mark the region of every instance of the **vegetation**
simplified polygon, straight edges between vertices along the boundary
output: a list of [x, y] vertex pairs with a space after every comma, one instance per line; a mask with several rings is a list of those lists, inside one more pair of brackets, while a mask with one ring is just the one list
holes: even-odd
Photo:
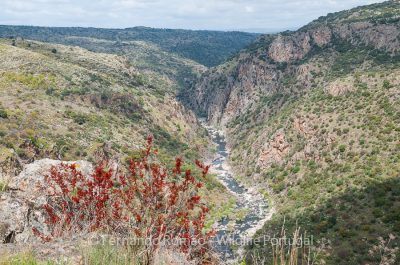
[[[328, 264], [359, 264], [376, 262], [381, 256], [368, 254], [379, 244], [379, 237], [386, 238], [393, 235], [389, 247], [394, 249], [399, 246], [398, 216], [400, 199], [396, 191], [399, 185], [398, 172], [400, 172], [398, 151], [399, 131], [394, 124], [399, 124], [399, 100], [394, 96], [399, 88], [397, 83], [393, 86], [398, 70], [393, 70], [385, 74], [378, 72], [359, 75], [356, 83], [357, 89], [342, 96], [332, 96], [324, 89], [314, 89], [298, 99], [289, 100], [282, 106], [266, 104], [262, 101], [256, 111], [242, 116], [240, 121], [235, 120], [230, 124], [232, 128], [231, 135], [235, 135], [235, 147], [232, 154], [232, 161], [237, 166], [242, 166], [243, 161], [249, 161], [246, 168], [254, 168], [254, 164], [261, 166], [261, 170], [248, 172], [249, 182], [258, 175], [263, 178], [272, 200], [277, 203], [279, 211], [257, 236], [278, 234], [283, 221], [291, 232], [297, 225], [308, 231], [318, 240], [326, 239], [330, 241], [330, 246], [322, 252], [322, 259]], [[283, 133], [290, 150], [286, 156], [272, 164], [262, 165], [259, 159], [260, 153], [249, 148], [255, 143], [271, 141], [278, 129]], [[249, 115], [263, 115], [263, 109], [273, 107], [279, 110], [271, 113], [269, 119], [252, 119], [242, 120]], [[248, 253], [267, 253], [272, 260], [271, 249], [254, 246]], [[388, 82], [392, 83], [389, 89], [382, 89]], [[250, 135], [246, 128], [254, 128]], [[248, 150], [239, 152], [235, 150]]]
[[6, 119], [7, 117], [8, 119], [8, 114], [6, 110], [2, 109], [0, 109], [0, 118]]
[[[103, 245], [87, 249], [82, 254], [87, 264], [128, 264], [156, 262], [159, 253], [165, 251], [168, 257], [172, 251], [197, 263], [210, 262], [207, 249], [214, 222], [230, 215], [245, 216], [246, 211], [233, 211], [235, 202], [201, 163], [182, 164], [182, 158], [192, 159], [208, 152], [207, 132], [200, 128], [192, 112], [183, 107], [182, 102], [197, 108], [198, 115], [205, 116], [209, 113], [208, 98], [223, 99], [219, 103], [230, 108], [223, 113], [230, 121], [227, 125], [231, 164], [242, 180], [260, 189], [277, 210], [274, 216], [255, 236], [284, 236], [289, 233], [298, 238], [301, 229], [314, 237], [316, 247], [300, 249], [278, 245], [249, 245], [243, 264], [336, 264], [399, 264], [400, 230], [400, 126], [400, 61], [398, 37], [376, 43], [377, 37], [399, 34], [399, 1], [389, 1], [322, 17], [296, 32], [282, 32], [285, 54], [279, 55], [283, 62], [274, 61], [268, 49], [277, 35], [265, 35], [252, 42], [258, 36], [246, 33], [173, 30], [141, 28], [113, 29], [52, 28], [0, 26], [0, 36], [10, 38], [0, 40], [0, 134], [1, 166], [11, 160], [28, 161], [45, 157], [66, 160], [86, 159], [98, 165], [90, 178], [85, 177], [73, 163], [53, 168], [43, 190], [49, 192], [45, 210], [50, 231], [33, 230], [36, 235], [46, 241], [66, 237], [73, 233], [95, 232], [157, 239], [154, 244], [134, 248]], [[41, 264], [29, 255], [7, 259], [5, 264]], [[183, 239], [176, 249], [163, 248], [159, 242], [167, 237]], [[120, 166], [127, 170], [115, 172], [101, 162], [111, 158], [121, 161]], [[193, 99], [194, 88], [204, 88], [205, 104], [198, 104], [198, 98]], [[155, 137], [156, 156], [145, 139], [150, 133]], [[206, 66], [215, 66], [229, 57], [228, 61], [206, 72]], [[144, 154], [135, 150], [143, 145], [148, 146]], [[0, 183], [0, 192], [8, 189], [5, 181]], [[286, 60], [287, 50], [296, 58]], [[310, 253], [319, 255], [311, 263]], [[202, 75], [196, 87], [193, 80]], [[225, 94], [236, 101], [233, 106]], [[236, 54], [251, 41], [250, 46]], [[208, 197], [206, 204], [200, 197]]]
[[8, 188], [9, 180], [1, 179], [0, 182], [0, 193], [3, 192], [5, 192]]
[[[88, 160], [95, 164], [111, 158], [121, 161], [121, 168], [129, 163], [130, 159], [139, 157], [138, 149], [145, 145], [147, 135], [152, 134], [156, 136], [154, 146], [159, 151], [158, 159], [169, 168], [175, 165], [174, 156], [179, 155], [186, 159], [193, 161], [195, 157], [201, 157], [208, 148], [207, 132], [199, 127], [192, 113], [174, 99], [178, 84], [161, 73], [150, 71], [141, 71], [122, 56], [90, 52], [84, 49], [29, 41], [16, 40], [16, 46], [12, 46], [12, 40], [0, 40], [0, 67], [3, 71], [0, 75], [0, 108], [2, 114], [0, 125], [0, 166], [6, 168], [10, 160], [27, 162], [47, 158], [69, 161]], [[215, 180], [215, 176], [210, 175], [203, 180], [205, 184], [200, 191], [202, 197], [207, 196], [211, 216], [216, 216], [220, 209], [225, 209], [229, 203], [226, 198], [229, 196], [223, 186]], [[194, 173], [196, 167], [192, 162], [183, 166], [184, 170], [191, 169]], [[0, 189], [5, 190], [8, 183], [2, 182]], [[207, 231], [211, 228], [210, 220], [215, 218], [211, 217], [207, 222]], [[55, 56], [51, 51], [55, 47], [59, 56]]]
[[136, 238], [145, 242], [150, 239], [151, 244], [146, 244], [142, 252], [143, 263], [148, 264], [154, 262], [154, 257], [159, 248], [169, 247], [181, 252], [190, 260], [195, 260], [197, 265], [207, 262], [206, 253], [209, 248], [209, 241], [213, 234], [212, 230], [208, 232], [204, 231], [206, 216], [209, 210], [202, 201], [198, 193], [208, 172], [208, 167], [196, 160], [200, 173], [197, 180], [190, 170], [183, 171], [182, 160], [177, 157], [174, 169], [168, 169], [157, 163], [155, 153], [152, 149], [152, 138], [149, 136], [146, 148], [141, 158], [130, 162], [128, 174], [121, 175], [105, 168], [104, 164], [97, 166], [89, 178], [81, 173], [75, 164], [68, 165], [62, 164], [58, 167], [53, 167], [42, 188], [48, 195], [47, 204], [43, 205], [47, 216], [46, 224], [49, 226], [50, 234], [44, 233], [33, 227], [33, 233], [46, 242], [56, 238], [96, 231], [101, 231], [119, 236]]
[[[0, 66], [4, 71], [0, 76], [0, 89], [5, 96], [0, 98], [0, 116], [1, 146], [13, 149], [23, 158], [27, 155], [34, 155], [36, 159], [46, 157], [69, 160], [82, 159], [96, 160], [97, 147], [107, 142], [111, 147], [106, 151], [127, 158], [133, 148], [144, 143], [147, 134], [152, 133], [158, 137], [161, 133], [159, 150], [168, 153], [171, 149], [177, 154], [191, 154], [187, 144], [196, 142], [195, 146], [200, 150], [206, 146], [205, 131], [194, 132], [190, 114], [176, 115], [175, 98], [176, 85], [155, 72], [130, 72], [131, 65], [118, 56], [93, 53], [77, 48], [71, 49], [57, 44], [57, 52], [63, 54], [62, 58], [55, 58], [49, 52], [54, 46], [50, 44], [32, 43], [17, 41], [17, 48], [10, 45], [10, 40], [2, 40], [0, 44], [2, 62]], [[23, 145], [28, 140], [35, 145], [35, 138], [41, 142], [36, 147], [35, 154], [28, 154], [29, 146]], [[133, 134], [135, 142], [127, 143], [127, 138]], [[18, 57], [15, 69], [11, 62]], [[173, 138], [173, 147], [169, 145]], [[177, 131], [177, 123], [181, 129]], [[179, 150], [175, 150], [176, 146], [180, 146]]]
[[[351, 264], [378, 263], [382, 256], [370, 252], [380, 244], [379, 237], [384, 238], [393, 237], [387, 248], [396, 249], [400, 243], [398, 216], [400, 198], [397, 193], [399, 182], [399, 131], [396, 124], [400, 123], [399, 100], [394, 96], [400, 87], [394, 77], [399, 74], [397, 69], [384, 74], [378, 70], [358, 76], [353, 91], [341, 96], [331, 96], [327, 90], [315, 89], [298, 98], [288, 99], [282, 106], [260, 102], [253, 112], [248, 113], [233, 121], [230, 125], [235, 141], [232, 158], [236, 167], [256, 168], [252, 165], [260, 165], [262, 170], [246, 172], [249, 182], [258, 175], [263, 178], [272, 200], [278, 205], [278, 212], [268, 224], [259, 232], [257, 236], [277, 234], [284, 221], [289, 231], [294, 231], [297, 224], [314, 236], [317, 241], [329, 240], [330, 244], [321, 254], [321, 259], [328, 264]], [[260, 151], [250, 149], [255, 143], [272, 141], [278, 129], [282, 132], [290, 150], [282, 159], [270, 164], [260, 164]], [[270, 248], [254, 246], [249, 250], [248, 263], [252, 260], [250, 253], [257, 253], [263, 257], [274, 258]], [[265, 116], [265, 108], [277, 108], [269, 113], [269, 119], [261, 118], [254, 119], [254, 115]], [[398, 256], [389, 264], [398, 264]], [[254, 128], [252, 133], [248, 133], [248, 128]], [[242, 161], [248, 161], [245, 166]], [[248, 150], [239, 152], [235, 150]]]
[[[223, 121], [228, 120], [227, 133], [231, 150], [230, 156], [231, 164], [238, 175], [250, 185], [254, 185], [266, 192], [278, 211], [255, 237], [279, 235], [283, 222], [290, 233], [295, 232], [297, 225], [313, 235], [317, 246], [322, 242], [329, 242], [321, 251], [317, 264], [383, 264], [381, 260], [386, 260], [387, 264], [399, 264], [400, 235], [398, 227], [399, 198], [396, 191], [400, 169], [399, 145], [400, 103], [398, 96], [400, 63], [397, 38], [388, 48], [373, 48], [371, 42], [365, 42], [366, 36], [373, 36], [375, 28], [385, 27], [392, 28], [395, 36], [399, 30], [396, 19], [400, 6], [395, 0], [334, 14], [321, 18], [296, 32], [282, 32], [289, 46], [304, 34], [313, 34], [315, 30], [327, 27], [331, 34], [329, 42], [321, 47], [310, 40], [310, 51], [305, 52], [304, 58], [280, 63], [274, 62], [268, 55], [268, 49], [276, 35], [266, 35], [226, 63], [210, 70], [203, 75], [196, 89], [203, 89], [201, 96], [211, 94], [200, 104], [201, 112], [212, 106], [214, 122], [218, 123], [217, 115], [222, 114]], [[274, 257], [271, 246], [252, 245], [247, 249], [246, 264], [264, 261], [268, 264], [273, 263]], [[337, 34], [344, 28], [365, 24], [349, 24], [361, 21], [368, 22], [368, 29], [355, 29], [352, 36], [344, 38]], [[384, 240], [387, 245], [387, 255], [379, 253]], [[224, 99], [218, 102], [229, 108], [215, 104], [211, 98]], [[302, 54], [302, 47], [294, 47], [292, 52]], [[230, 84], [220, 82], [230, 78]], [[387, 33], [389, 40], [393, 33]], [[223, 98], [224, 93], [230, 96]]]
[[330, 13], [326, 16], [322, 16], [305, 27], [305, 28], [323, 23], [339, 23], [348, 22], [346, 23], [355, 22], [368, 21], [376, 23], [392, 23], [397, 21], [398, 17], [398, 3], [395, 1], [384, 1], [386, 2], [373, 4], [365, 6], [357, 7], [346, 11], [342, 11], [334, 13]]
[[41, 261], [36, 258], [34, 254], [35, 253], [27, 252], [29, 253], [24, 253], [7, 257], [0, 257], [0, 264], [5, 265], [50, 265], [61, 264], [63, 263], [58, 263], [54, 261], [49, 260], [47, 261]]
[[[97, 50], [96, 45], [102, 44], [98, 49], [102, 49], [103, 52], [114, 53], [118, 51], [130, 50], [129, 44], [135, 46], [134, 41], [142, 41], [160, 47], [163, 51], [176, 54], [184, 58], [188, 58], [206, 66], [214, 66], [223, 62], [229, 57], [237, 52], [249, 44], [257, 38], [258, 34], [238, 32], [198, 31], [148, 28], [144, 27], [139, 27], [123, 29], [70, 28], [66, 27], [62, 28], [54, 28], [23, 26], [0, 26], [0, 38], [18, 37], [22, 37], [26, 39], [58, 43], [68, 45], [74, 45]], [[57, 49], [52, 49], [52, 53], [57, 53]]]

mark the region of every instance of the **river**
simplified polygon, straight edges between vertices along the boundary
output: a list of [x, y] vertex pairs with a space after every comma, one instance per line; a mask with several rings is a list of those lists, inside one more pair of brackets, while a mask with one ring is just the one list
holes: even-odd
[[216, 229], [217, 233], [216, 237], [215, 248], [222, 258], [229, 264], [237, 262], [243, 252], [243, 246], [238, 245], [238, 250], [234, 252], [231, 248], [229, 243], [222, 243], [217, 241], [224, 238], [232, 240], [236, 242], [245, 242], [253, 236], [258, 229], [262, 228], [263, 224], [271, 217], [272, 213], [269, 208], [267, 201], [262, 194], [258, 192], [256, 188], [248, 188], [236, 180], [229, 166], [228, 161], [229, 152], [227, 148], [225, 137], [223, 132], [216, 129], [202, 121], [203, 126], [205, 127], [210, 135], [213, 142], [217, 146], [217, 151], [211, 165], [211, 173], [216, 174], [218, 179], [236, 199], [236, 210], [244, 211], [247, 215], [239, 220], [232, 220], [225, 218], [216, 224]]

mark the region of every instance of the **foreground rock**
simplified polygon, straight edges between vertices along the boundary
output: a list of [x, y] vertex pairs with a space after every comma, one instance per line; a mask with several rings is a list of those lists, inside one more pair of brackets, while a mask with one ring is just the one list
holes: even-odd
[[[43, 185], [44, 176], [49, 173], [51, 167], [63, 163], [58, 160], [43, 159], [34, 162], [25, 166], [20, 174], [10, 180], [8, 191], [4, 192], [0, 194], [0, 243], [20, 243], [37, 242], [38, 240], [32, 233], [32, 227], [37, 227], [43, 231], [47, 231], [44, 223], [45, 219], [41, 208], [46, 201], [45, 195], [40, 191], [38, 183]], [[64, 162], [69, 164], [76, 163], [84, 174], [89, 175], [92, 170], [92, 166], [89, 162], [83, 161], [75, 162]]]

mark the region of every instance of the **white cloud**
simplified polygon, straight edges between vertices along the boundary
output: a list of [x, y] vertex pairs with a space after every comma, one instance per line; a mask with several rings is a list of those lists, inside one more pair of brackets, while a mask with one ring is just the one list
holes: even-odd
[[246, 6], [245, 8], [246, 12], [251, 13], [253, 13], [254, 12], [254, 8], [251, 6]]
[[0, 11], [0, 24], [13, 24], [59, 26], [127, 27], [132, 27], [141, 25], [155, 27], [174, 28], [210, 29], [270, 28], [275, 29], [282, 29], [299, 27], [320, 16], [328, 13], [378, 1], [368, 0], [328, 0], [324, 1], [310, 0], [207, 0], [103, 0], [96, 1], [89, 0], [2, 0], [2, 7]]

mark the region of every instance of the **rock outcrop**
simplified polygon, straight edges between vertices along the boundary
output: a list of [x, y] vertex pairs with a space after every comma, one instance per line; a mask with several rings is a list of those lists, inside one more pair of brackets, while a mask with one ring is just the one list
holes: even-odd
[[92, 170], [92, 165], [88, 162], [84, 161], [70, 162], [64, 162], [57, 160], [43, 159], [27, 165], [23, 169], [19, 175], [11, 179], [7, 191], [0, 193], [0, 243], [16, 243], [37, 241], [37, 238], [32, 233], [32, 227], [37, 227], [46, 232], [45, 221], [42, 209], [43, 204], [46, 202], [46, 198], [37, 184], [43, 185], [44, 176], [49, 173], [51, 167], [64, 163], [74, 163], [78, 165], [80, 169], [85, 175], [89, 175]]
[[284, 36], [278, 35], [271, 45], [268, 50], [268, 54], [270, 58], [276, 62], [280, 63], [293, 61], [303, 59], [308, 52], [310, 52], [312, 47], [310, 41], [311, 41], [310, 34], [302, 32], [297, 34], [289, 36]]
[[289, 145], [285, 138], [285, 135], [283, 131], [278, 131], [266, 145], [264, 148], [262, 148], [261, 154], [259, 159], [259, 163], [263, 166], [265, 166], [270, 165], [274, 163], [278, 163], [278, 164], [283, 161], [284, 157], [288, 154], [289, 150]]
[[330, 95], [334, 96], [338, 96], [343, 95], [347, 93], [355, 90], [354, 85], [354, 80], [350, 79], [345, 79], [347, 80], [337, 80], [327, 85], [326, 90]]

